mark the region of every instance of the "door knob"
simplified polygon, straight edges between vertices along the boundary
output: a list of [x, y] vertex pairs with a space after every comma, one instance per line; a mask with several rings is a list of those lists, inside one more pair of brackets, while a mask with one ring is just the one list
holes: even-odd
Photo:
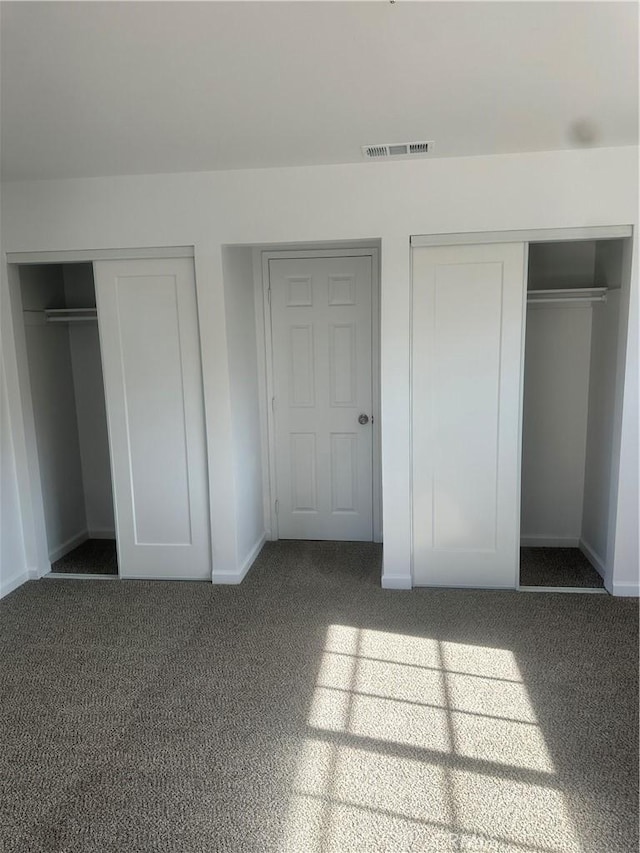
[[358, 420], [359, 424], [364, 425], [366, 425], [369, 421], [369, 416], [363, 413], [359, 415]]

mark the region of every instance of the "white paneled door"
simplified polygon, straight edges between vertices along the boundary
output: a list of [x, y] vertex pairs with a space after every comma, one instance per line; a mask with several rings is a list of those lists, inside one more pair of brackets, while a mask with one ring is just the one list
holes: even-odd
[[274, 425], [278, 534], [283, 539], [349, 540], [372, 541], [372, 268], [370, 256], [291, 259], [270, 259], [269, 264], [273, 357]]
[[211, 579], [207, 474], [200, 350], [193, 260], [189, 258], [95, 262], [94, 268], [111, 453], [120, 575], [126, 578]]
[[519, 563], [519, 502], [521, 378], [526, 245], [517, 243], [418, 248], [413, 249], [412, 474], [413, 512], [413, 569], [415, 585], [487, 587], [516, 587]]

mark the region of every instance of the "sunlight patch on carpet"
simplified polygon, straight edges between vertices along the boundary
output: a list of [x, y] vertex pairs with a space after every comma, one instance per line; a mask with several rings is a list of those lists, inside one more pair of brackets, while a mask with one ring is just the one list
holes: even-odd
[[308, 732], [298, 764], [282, 851], [320, 853], [367, 850], [482, 851], [494, 853], [564, 853], [581, 850], [552, 761], [516, 661], [511, 651], [335, 624], [329, 627], [308, 718]]

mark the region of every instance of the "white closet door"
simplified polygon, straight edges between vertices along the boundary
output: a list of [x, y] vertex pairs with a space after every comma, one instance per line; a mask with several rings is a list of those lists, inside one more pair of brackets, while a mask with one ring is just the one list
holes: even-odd
[[120, 575], [127, 578], [180, 579], [207, 579], [211, 577], [208, 498], [201, 367], [193, 259], [182, 259], [102, 261], [94, 265], [112, 467]]
[[413, 500], [413, 568], [415, 585], [490, 587], [516, 587], [519, 561], [519, 467], [522, 345], [526, 246], [518, 243], [419, 248], [413, 250], [413, 366], [412, 370]]

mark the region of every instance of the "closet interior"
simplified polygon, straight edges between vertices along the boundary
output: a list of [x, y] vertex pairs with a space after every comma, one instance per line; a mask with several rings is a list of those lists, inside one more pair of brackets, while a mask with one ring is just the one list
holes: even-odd
[[98, 330], [93, 267], [91, 263], [20, 265], [19, 272], [28, 366], [48, 550], [52, 574], [97, 575], [118, 575], [111, 471], [100, 344]]
[[523, 418], [520, 586], [601, 589], [611, 547], [610, 512], [613, 465], [616, 371], [618, 348], [621, 285], [623, 276], [625, 240], [530, 243], [527, 294]]

